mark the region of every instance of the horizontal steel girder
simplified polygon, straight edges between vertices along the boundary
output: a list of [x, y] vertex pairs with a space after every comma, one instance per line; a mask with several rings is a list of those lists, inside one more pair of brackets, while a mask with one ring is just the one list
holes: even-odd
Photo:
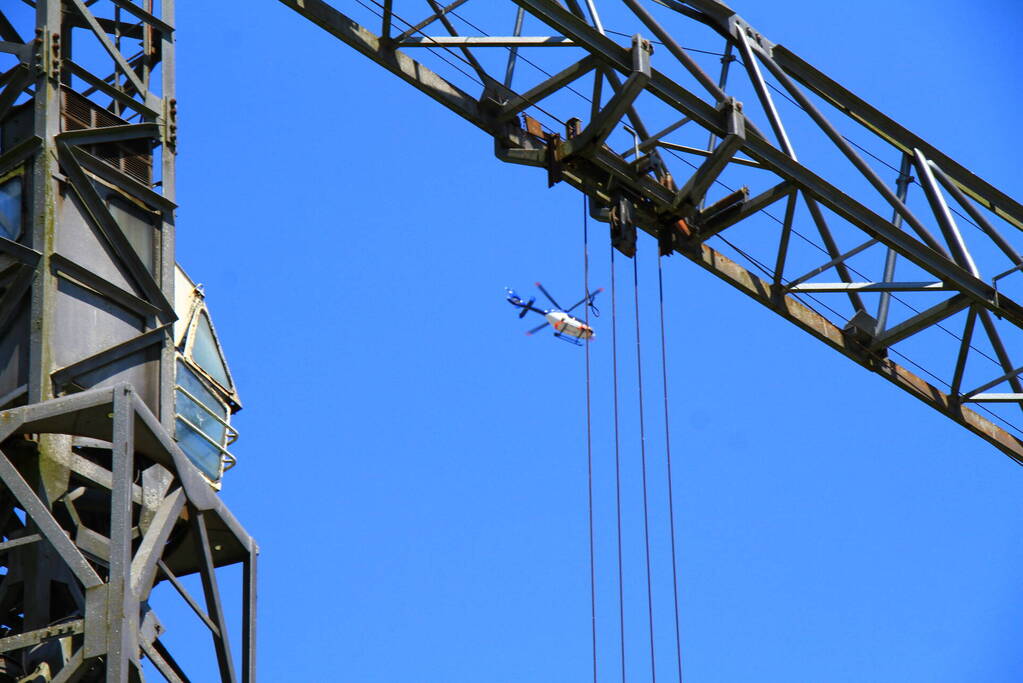
[[[770, 43], [726, 6], [713, 0], [664, 3], [711, 27], [749, 61], [757, 61], [803, 105], [802, 109], [893, 208], [897, 218], [889, 220], [796, 158], [777, 112], [762, 101], [770, 125], [761, 127], [738, 107], [738, 117], [729, 117], [727, 88], [718, 88], [637, 2], [629, 2], [639, 20], [669, 48], [664, 60], [677, 59], [705, 90], [697, 95], [655, 67], [645, 69], [638, 97], [634, 49], [614, 41], [573, 2], [563, 4], [550, 0], [514, 0], [510, 2], [547, 26], [546, 35], [508, 38], [454, 35], [437, 40], [467, 50], [539, 47], [570, 50], [575, 63], [539, 84], [516, 93], [499, 78], [481, 74], [484, 85], [479, 95], [470, 94], [321, 0], [280, 0], [284, 4], [495, 138], [496, 155], [504, 161], [547, 168], [549, 176], [589, 194], [597, 208], [609, 208], [614, 196], [625, 195], [634, 206], [638, 228], [663, 239], [665, 230], [673, 230], [668, 242], [680, 253], [866, 368], [882, 376], [991, 443], [1019, 462], [1023, 462], [1023, 441], [963, 405], [963, 397], [946, 393], [887, 358], [887, 348], [934, 326], [969, 306], [991, 314], [1016, 330], [1023, 330], [1023, 308], [980, 275], [951, 220], [938, 184], [960, 193], [1014, 226], [1023, 227], [1023, 207], [780, 46]], [[786, 260], [780, 251], [773, 282], [762, 279], [702, 242], [746, 220], [777, 201], [802, 194], [827, 247], [830, 260], [786, 288], [781, 271]], [[618, 120], [626, 110], [648, 156], [634, 161], [602, 144], [573, 144], [571, 129], [559, 137], [518, 123], [516, 115], [588, 75], [611, 83], [611, 113], [594, 106], [594, 120], [576, 129], [589, 132], [601, 124], [599, 142], [607, 136], [603, 123]], [[893, 149], [915, 157], [918, 164], [936, 169], [928, 181], [929, 204], [941, 215], [914, 216], [819, 111], [801, 94], [791, 91], [799, 84], [824, 99]], [[805, 305], [797, 296], [827, 294], [850, 297], [862, 314], [859, 293], [933, 292], [952, 297], [885, 330], [867, 331], [865, 340]], [[725, 142], [695, 154], [705, 157], [702, 168], [679, 191], [657, 153], [661, 138], [689, 121]], [[734, 192], [733, 205], [697, 209], [703, 191], [724, 167], [752, 166], [775, 175], [774, 187], [754, 197]], [[926, 273], [907, 282], [849, 278], [845, 261], [878, 244]], [[652, 138], [640, 129], [643, 101], [652, 97], [676, 111], [680, 121]], [[859, 247], [844, 253], [837, 249], [819, 205], [829, 210], [858, 234]], [[747, 69], [760, 98], [770, 98], [759, 68]], [[834, 267], [844, 281], [807, 282]], [[1003, 237], [985, 223], [983, 229], [1007, 255]], [[927, 226], [936, 226], [955, 243], [942, 245]], [[430, 38], [413, 38], [411, 30], [402, 37], [425, 49]], [[783, 248], [792, 218], [789, 209], [783, 230]], [[771, 129], [780, 140], [776, 145], [762, 129]], [[678, 150], [686, 147], [664, 141], [664, 148]], [[976, 207], [965, 206], [972, 217]]]

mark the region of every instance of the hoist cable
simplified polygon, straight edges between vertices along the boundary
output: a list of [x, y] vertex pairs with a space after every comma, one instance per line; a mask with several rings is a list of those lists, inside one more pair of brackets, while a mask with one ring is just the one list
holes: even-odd
[[643, 502], [645, 551], [647, 584], [650, 654], [651, 664], [651, 683], [656, 683], [655, 641], [650, 544], [647, 475], [645, 441], [643, 392], [641, 352], [640, 318], [638, 272], [638, 251], [633, 257], [634, 291], [636, 334], [637, 378], [640, 444]]
[[[589, 343], [590, 337], [586, 337], [584, 343], [586, 350], [586, 460], [587, 492], [589, 499], [589, 616], [593, 642], [593, 683], [596, 683], [596, 561], [594, 557], [593, 538], [593, 444], [589, 390]], [[587, 301], [585, 308], [586, 327], [589, 327], [589, 307], [593, 303], [589, 301], [589, 223], [586, 219], [586, 195], [582, 197], [582, 289]]]
[[682, 665], [679, 598], [677, 563], [675, 521], [673, 498], [673, 483], [670, 438], [668, 379], [666, 365], [666, 345], [662, 257], [658, 256], [658, 281], [660, 324], [662, 378], [664, 412], [665, 446], [667, 469], [667, 481], [669, 526], [671, 542], [671, 554], [674, 606], [676, 650], [678, 681], [682, 683]]
[[625, 633], [622, 534], [621, 473], [618, 383], [617, 341], [615, 262], [615, 250], [613, 245], [610, 249], [611, 259], [610, 275], [612, 361], [615, 469], [617, 536], [618, 584], [618, 596], [622, 683], [626, 683]]

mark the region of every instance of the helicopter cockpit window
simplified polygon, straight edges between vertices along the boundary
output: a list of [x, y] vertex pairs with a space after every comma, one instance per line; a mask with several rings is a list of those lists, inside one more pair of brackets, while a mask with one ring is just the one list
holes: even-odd
[[22, 229], [22, 200], [23, 180], [19, 175], [0, 184], [0, 237], [16, 240], [20, 237]]
[[175, 437], [180, 447], [193, 463], [213, 482], [221, 477], [222, 457], [226, 452], [228, 438], [235, 436], [227, 425], [228, 409], [180, 359], [177, 364], [177, 387], [175, 399], [176, 425]]
[[203, 313], [198, 321], [195, 331], [195, 338], [192, 350], [192, 360], [213, 378], [217, 382], [225, 388], [230, 389], [231, 384], [228, 378], [227, 371], [213, 335], [213, 331], [208, 317]]

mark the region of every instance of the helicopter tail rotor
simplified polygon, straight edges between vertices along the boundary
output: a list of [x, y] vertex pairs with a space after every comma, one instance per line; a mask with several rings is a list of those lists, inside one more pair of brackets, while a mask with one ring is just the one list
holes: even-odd
[[527, 313], [531, 310], [532, 304], [536, 301], [535, 297], [531, 297], [528, 302], [524, 304], [520, 301], [517, 305], [521, 306], [522, 309], [518, 316], [520, 319], [525, 317]]

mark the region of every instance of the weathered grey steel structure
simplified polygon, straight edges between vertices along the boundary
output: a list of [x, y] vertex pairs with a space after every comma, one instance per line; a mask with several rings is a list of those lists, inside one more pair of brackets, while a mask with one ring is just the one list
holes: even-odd
[[[176, 104], [174, 97], [174, 2], [168, 0], [39, 0], [0, 8], [0, 535], [0, 681], [140, 681], [143, 655], [169, 682], [190, 680], [159, 637], [165, 629], [147, 601], [157, 582], [172, 584], [209, 630], [218, 670], [201, 676], [201, 680], [254, 681], [255, 543], [217, 496], [231, 433], [227, 420], [238, 400], [198, 289], [177, 293], [188, 309], [175, 312], [175, 281], [192, 284], [174, 269]], [[215, 567], [244, 564], [240, 671], [232, 655], [230, 632], [221, 604]], [[195, 572], [201, 576], [206, 608], [190, 595], [178, 578]]]
[[[1018, 462], [1023, 463], [1023, 436], [1008, 421], [1023, 404], [1022, 369], [1008, 351], [1023, 342], [1023, 309], [1013, 296], [1021, 293], [1023, 206], [780, 45], [773, 43], [718, 0], [624, 0], [624, 4], [576, 0], [515, 0], [506, 3], [501, 26], [494, 25], [495, 3], [478, 0], [371, 0], [332, 4], [319, 0], [281, 0], [284, 4], [493, 137], [495, 155], [503, 161], [545, 168], [549, 183], [567, 182], [590, 197], [593, 217], [610, 222], [613, 245], [630, 257], [636, 249], [636, 227], [656, 237], [662, 254], [679, 253], [841, 353], [975, 433]], [[712, 77], [668, 30], [678, 24], [690, 42], [701, 36], [721, 45], [720, 72]], [[367, 29], [336, 8], [341, 4], [375, 26]], [[934, 369], [909, 371], [917, 359]], [[797, 133], [813, 141], [800, 147]]]
[[[637, 227], [656, 237], [662, 253], [678, 253], [1023, 463], [1023, 439], [977, 411], [1023, 404], [1023, 382], [1008, 349], [1023, 339], [1023, 309], [1013, 296], [1021, 290], [1023, 206], [756, 30], [717, 0], [624, 0], [626, 41], [605, 28], [596, 0], [517, 0], [507, 3], [510, 31], [485, 32], [472, 14], [485, 0], [366, 0], [380, 14], [379, 32], [367, 30], [323, 0], [281, 1], [493, 137], [498, 159], [545, 169], [550, 183], [568, 182], [590, 197], [593, 216], [611, 223], [613, 242], [625, 255], [635, 254]], [[147, 603], [154, 583], [168, 581], [209, 628], [221, 681], [255, 680], [255, 543], [216, 495], [231, 439], [227, 414], [238, 407], [237, 395], [199, 296], [179, 307], [174, 256], [174, 0], [37, 0], [0, 8], [0, 536], [0, 681], [139, 681], [143, 655], [169, 681], [189, 680], [159, 637], [165, 629]], [[214, 569], [233, 562], [244, 564], [241, 666], [237, 672]], [[679, 20], [724, 42], [721, 75], [713, 79], [664, 26]], [[855, 172], [855, 180], [804, 159], [793, 132], [812, 127]], [[924, 348], [927, 363], [943, 365], [929, 382], [891, 358], [945, 331], [955, 340], [950, 349]], [[535, 63], [560, 65], [529, 82], [521, 63], [535, 51], [556, 51]], [[201, 575], [206, 605], [203, 609], [177, 579], [188, 572]], [[445, 76], [408, 56], [407, 49], [437, 53]], [[727, 247], [761, 271], [763, 278], [707, 243], [728, 238]], [[785, 206], [776, 226], [757, 222], [775, 205]], [[860, 146], [864, 142], [894, 155], [892, 165]], [[737, 61], [742, 84], [726, 85], [730, 66]], [[711, 143], [699, 146], [683, 138], [695, 129]], [[743, 187], [717, 190], [727, 180]]]

